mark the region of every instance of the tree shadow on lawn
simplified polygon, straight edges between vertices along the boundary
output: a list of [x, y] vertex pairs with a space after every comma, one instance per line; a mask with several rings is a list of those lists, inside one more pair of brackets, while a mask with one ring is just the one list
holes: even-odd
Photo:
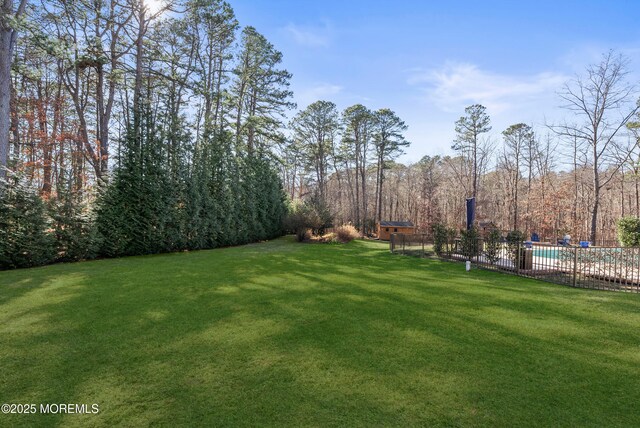
[[[390, 388], [399, 391], [406, 390], [417, 372], [437, 373], [449, 369], [457, 380], [457, 400], [447, 403], [460, 412], [485, 406], [485, 417], [500, 415], [499, 419], [488, 419], [493, 424], [525, 424], [529, 421], [547, 421], [541, 425], [562, 421], [568, 424], [598, 424], [605, 420], [613, 424], [629, 425], [639, 421], [638, 410], [631, 401], [620, 398], [634, 396], [640, 391], [636, 382], [638, 374], [637, 334], [631, 332], [621, 336], [617, 329], [628, 330], [625, 324], [620, 325], [614, 320], [605, 324], [602, 318], [575, 313], [542, 316], [531, 306], [504, 307], [503, 302], [480, 304], [471, 299], [479, 297], [470, 293], [465, 303], [456, 292], [456, 307], [439, 308], [437, 299], [427, 306], [422, 302], [385, 292], [368, 298], [366, 302], [334, 297], [341, 302], [326, 303], [332, 298], [322, 295], [304, 302], [306, 307], [339, 307], [331, 316], [331, 326], [327, 327], [326, 320], [296, 324], [296, 332], [288, 331], [283, 343], [298, 348], [301, 354], [308, 349], [321, 350], [323, 355], [331, 355], [335, 364], [365, 373], [372, 377], [382, 376]], [[438, 390], [417, 388], [412, 401], [428, 400]], [[366, 383], [358, 391], [368, 391]], [[480, 420], [466, 419], [474, 424]]]
[[[482, 272], [458, 273], [446, 263], [398, 258], [358, 242], [330, 249], [302, 245], [284, 254], [274, 250], [262, 255], [259, 244], [247, 254], [235, 249], [143, 258], [155, 262], [152, 271], [141, 264], [142, 257], [100, 262], [103, 269], [87, 264], [64, 285], [60, 271], [37, 276], [28, 286], [29, 291], [0, 306], [13, 311], [3, 319], [0, 359], [8, 374], [0, 384], [1, 395], [9, 402], [100, 402], [100, 415], [61, 415], [37, 419], [44, 424], [146, 425], [155, 423], [238, 425], [381, 424], [493, 425], [538, 423], [591, 425], [606, 417], [613, 425], [640, 422], [632, 397], [638, 396], [637, 347], [638, 302], [635, 296], [613, 297], [607, 301], [588, 302], [590, 293]], [[614, 316], [621, 302], [637, 311]], [[9, 420], [30, 425], [35, 420], [22, 417]]]

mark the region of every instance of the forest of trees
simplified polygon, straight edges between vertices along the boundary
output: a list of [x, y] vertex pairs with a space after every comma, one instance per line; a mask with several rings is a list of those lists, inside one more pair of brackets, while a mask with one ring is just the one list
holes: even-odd
[[567, 233], [594, 241], [614, 238], [615, 220], [626, 215], [640, 215], [640, 125], [636, 90], [629, 80], [627, 59], [612, 51], [559, 91], [567, 121], [536, 127], [519, 122], [503, 130], [492, 129], [490, 113], [482, 104], [470, 105], [452, 126], [456, 135], [450, 156], [426, 156], [416, 164], [404, 165], [396, 161], [409, 144], [404, 135], [408, 127], [391, 108], [372, 109], [359, 104], [340, 111], [332, 101], [320, 100], [295, 112], [289, 72], [281, 67], [282, 55], [256, 28], [240, 25], [230, 4], [220, 0], [183, 0], [152, 8], [142, 0], [5, 0], [0, 21], [0, 267], [7, 268], [89, 258], [209, 248], [266, 239], [280, 235], [290, 201], [306, 201], [329, 210], [334, 224], [353, 223], [363, 235], [370, 234], [379, 220], [410, 220], [427, 232], [435, 222], [460, 227], [464, 222], [464, 198], [476, 196], [479, 219], [491, 221], [504, 230], [518, 229], [550, 239]]
[[[519, 230], [553, 241], [567, 234], [596, 243], [616, 240], [616, 221], [625, 216], [640, 216], [640, 121], [637, 89], [629, 80], [628, 59], [612, 51], [603, 55], [601, 62], [588, 67], [585, 72], [558, 89], [558, 98], [563, 107], [565, 122], [536, 126], [518, 122], [503, 130], [492, 130], [490, 114], [484, 106], [477, 104], [467, 107], [459, 120], [452, 124], [457, 137], [450, 143], [454, 154], [445, 156], [426, 156], [413, 165], [394, 162], [407, 144], [401, 134], [407, 127], [389, 110], [372, 112], [360, 105], [350, 107], [340, 114], [330, 102], [315, 103], [294, 119], [291, 143], [285, 149], [283, 172], [285, 188], [291, 198], [303, 198], [317, 188], [321, 188], [338, 223], [351, 222], [368, 234], [379, 220], [411, 220], [422, 231], [429, 233], [433, 224], [438, 223], [461, 229], [466, 223], [465, 198], [477, 197], [477, 220], [495, 224], [502, 231]], [[324, 139], [305, 131], [307, 129], [323, 130]], [[315, 123], [301, 128], [300, 123]]]
[[391, 109], [371, 110], [360, 104], [349, 107], [341, 114], [334, 103], [326, 101], [317, 101], [298, 113], [290, 123], [291, 139], [282, 149], [282, 174], [286, 190], [291, 200], [312, 199], [329, 208], [333, 222], [338, 224], [353, 223], [364, 234], [373, 231], [374, 223], [383, 218], [383, 212], [388, 165], [403, 152], [402, 148], [409, 145], [402, 134], [408, 127]]
[[30, 266], [53, 261], [207, 248], [244, 243], [279, 236], [287, 207], [278, 171], [278, 159], [274, 151], [284, 140], [285, 112], [295, 107], [289, 87], [290, 73], [280, 67], [283, 55], [262, 35], [249, 25], [241, 28], [230, 5], [220, 0], [189, 0], [152, 11], [142, 0], [102, 1], [52, 0], [34, 3], [4, 1], [1, 29], [2, 59], [12, 58], [10, 72], [2, 68], [0, 78], [7, 87], [0, 101], [1, 117], [10, 123], [1, 125], [3, 162], [8, 168], [6, 181], [0, 190], [0, 267]]

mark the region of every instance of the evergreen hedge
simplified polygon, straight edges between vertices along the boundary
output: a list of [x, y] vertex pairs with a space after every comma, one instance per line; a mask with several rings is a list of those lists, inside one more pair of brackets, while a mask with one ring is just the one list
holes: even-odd
[[199, 149], [194, 149], [192, 162], [187, 163], [183, 153], [171, 153], [151, 121], [143, 121], [145, 131], [142, 136], [130, 131], [122, 145], [123, 151], [109, 183], [101, 188], [94, 206], [90, 206], [70, 190], [64, 190], [45, 204], [36, 189], [28, 187], [20, 175], [14, 175], [0, 185], [0, 270], [36, 266], [59, 261], [71, 261], [101, 257], [114, 257], [211, 248], [243, 244], [282, 236], [284, 218], [287, 213], [286, 200], [274, 161], [266, 150], [249, 154], [237, 154], [231, 143], [231, 137], [227, 132], [207, 133], [199, 143]]

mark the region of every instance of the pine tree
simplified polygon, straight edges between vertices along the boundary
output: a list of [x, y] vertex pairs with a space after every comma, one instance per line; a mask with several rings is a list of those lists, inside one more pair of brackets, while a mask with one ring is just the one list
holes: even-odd
[[235, 76], [230, 90], [233, 101], [233, 119], [235, 123], [236, 147], [251, 155], [259, 149], [269, 147], [275, 143], [284, 141], [281, 129], [285, 111], [295, 107], [291, 101], [292, 93], [289, 89], [289, 82], [292, 76], [287, 70], [277, 68], [282, 61], [282, 53], [276, 50], [272, 44], [252, 27], [248, 26], [242, 30], [241, 45], [237, 60], [238, 64], [234, 71]]
[[95, 223], [95, 214], [81, 194], [73, 190], [73, 180], [70, 176], [66, 178], [67, 185], [59, 188], [57, 196], [49, 201], [49, 212], [52, 220], [57, 250], [57, 261], [65, 262], [91, 259], [97, 256], [99, 248], [99, 241]]
[[36, 189], [29, 186], [23, 176], [19, 174], [8, 174], [5, 180], [0, 181], [0, 269], [6, 269], [30, 267], [50, 263], [55, 259], [55, 244], [53, 236], [50, 230], [50, 222], [47, 216], [45, 206]]
[[381, 109], [375, 112], [374, 117], [375, 117], [373, 138], [377, 160], [376, 190], [377, 208], [377, 220], [382, 221], [382, 202], [383, 188], [385, 176], [386, 163], [394, 159], [402, 153], [403, 148], [411, 144], [405, 140], [403, 133], [408, 129], [406, 124], [392, 111], [388, 109]]
[[480, 138], [481, 134], [489, 132], [491, 129], [489, 116], [486, 112], [486, 108], [478, 103], [465, 108], [465, 116], [460, 117], [456, 123], [456, 137], [452, 149], [458, 151], [470, 164], [471, 197], [477, 197], [478, 183], [479, 177], [481, 173], [484, 153], [485, 149], [482, 145]]
[[105, 255], [111, 256], [147, 254], [169, 251], [172, 247], [172, 239], [166, 232], [172, 209], [172, 191], [159, 139], [150, 113], [146, 111], [141, 113], [134, 112], [134, 123], [127, 133], [123, 146], [124, 151], [120, 169], [116, 170], [114, 180], [101, 197], [98, 210], [98, 228], [102, 238], [102, 250]]

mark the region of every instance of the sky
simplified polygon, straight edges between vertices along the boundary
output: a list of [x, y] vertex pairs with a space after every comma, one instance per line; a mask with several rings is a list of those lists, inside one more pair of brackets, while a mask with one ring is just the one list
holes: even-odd
[[455, 123], [467, 106], [476, 103], [485, 105], [492, 120], [491, 137], [498, 142], [502, 130], [515, 123], [524, 122], [537, 128], [540, 133], [546, 132], [545, 125], [564, 120], [567, 115], [557, 94], [564, 84], [583, 72], [587, 66], [599, 61], [603, 53], [613, 49], [629, 58], [630, 79], [640, 82], [640, 1], [506, 1], [330, 0], [318, 1], [296, 0], [229, 0], [241, 25], [251, 25], [268, 38], [283, 55], [283, 67], [293, 74], [291, 86], [299, 110], [316, 100], [333, 101], [341, 111], [351, 105], [361, 103], [372, 109], [391, 108], [409, 127], [405, 137], [412, 143], [400, 160], [406, 162], [416, 162], [425, 155], [450, 155]]

